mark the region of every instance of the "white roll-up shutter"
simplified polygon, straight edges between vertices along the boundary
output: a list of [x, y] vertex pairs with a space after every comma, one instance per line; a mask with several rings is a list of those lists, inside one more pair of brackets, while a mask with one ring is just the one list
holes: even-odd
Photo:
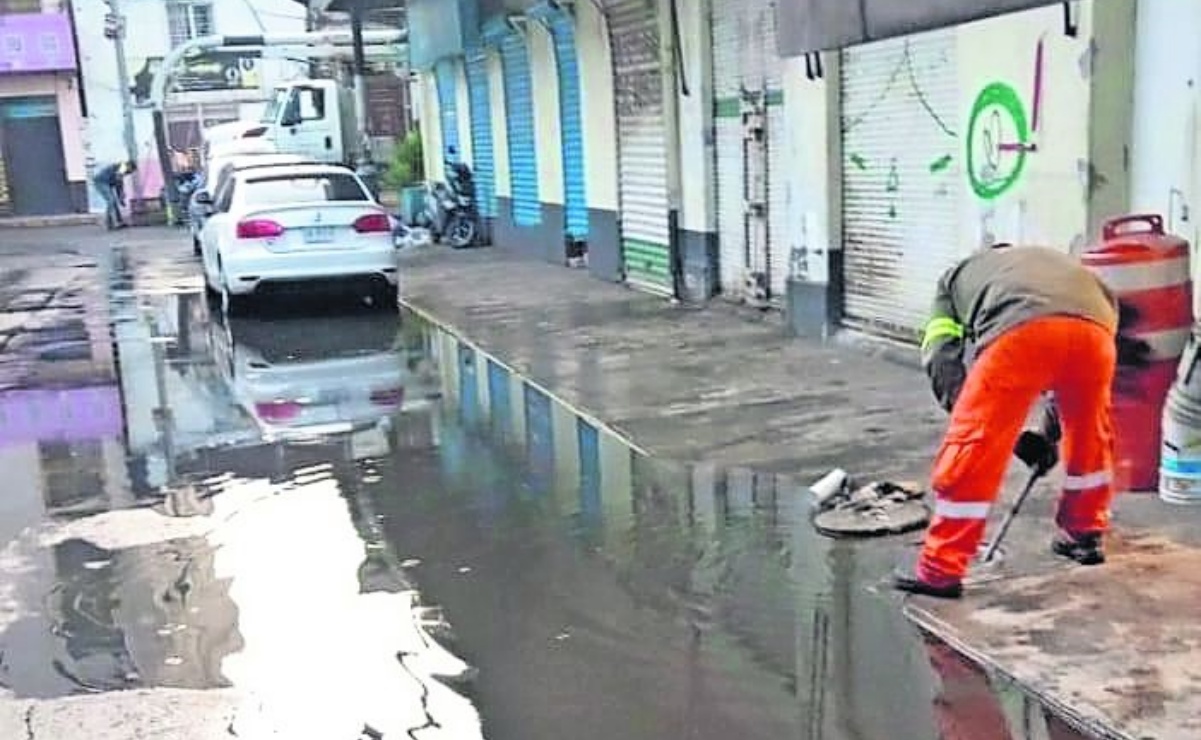
[[617, 111], [620, 214], [623, 261], [627, 282], [653, 292], [670, 295], [674, 290], [671, 270], [668, 179], [668, 139], [665, 120], [664, 89], [659, 26], [655, 0], [608, 0], [605, 5], [611, 39]]
[[[783, 165], [785, 126], [783, 118], [782, 63], [775, 50], [775, 13], [771, 0], [714, 0], [712, 8], [712, 40], [714, 63], [716, 150], [716, 185], [721, 289], [734, 298], [749, 298], [752, 291], [751, 273], [760, 273], [766, 281], [767, 299], [782, 299], [787, 276], [785, 225], [786, 172]], [[763, 113], [764, 140], [758, 143], [748, 140], [744, 115], [749, 109]], [[762, 212], [753, 207], [761, 196]]]
[[845, 259], [845, 320], [850, 324], [877, 333], [913, 340], [927, 317], [930, 297], [941, 274], [966, 252], [957, 242], [963, 144], [959, 135], [957, 73], [954, 29], [947, 29], [849, 48], [841, 53], [841, 99], [843, 142], [843, 210]]

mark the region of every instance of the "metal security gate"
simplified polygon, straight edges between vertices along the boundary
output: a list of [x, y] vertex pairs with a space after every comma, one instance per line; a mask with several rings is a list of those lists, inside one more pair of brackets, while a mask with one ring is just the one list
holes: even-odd
[[6, 178], [0, 189], [7, 201], [0, 206], [17, 215], [46, 215], [67, 214], [75, 211], [66, 174], [64, 152], [56, 102], [53, 97], [0, 100], [0, 140], [3, 144], [0, 154], [0, 174]]
[[783, 118], [782, 63], [775, 51], [775, 11], [770, 0], [714, 0], [712, 8], [712, 44], [714, 53], [717, 203], [721, 287], [726, 295], [757, 303], [783, 299], [788, 271], [786, 221], [786, 173], [783, 141], [787, 132]]
[[495, 218], [497, 211], [495, 192], [495, 167], [489, 80], [487, 68], [487, 55], [481, 49], [470, 53], [466, 59], [465, 67], [470, 111], [470, 128], [472, 144], [472, 165], [476, 187], [477, 199], [480, 215], [486, 218]]
[[452, 150], [460, 155], [457, 103], [456, 66], [455, 60], [445, 59], [438, 62], [435, 66], [435, 75], [443, 149], [442, 157], [447, 159]]
[[671, 295], [673, 291], [668, 183], [669, 156], [660, 37], [655, 0], [607, 0], [606, 7], [612, 50], [617, 111], [620, 216], [624, 273], [629, 284], [654, 292]]
[[511, 185], [513, 223], [518, 226], [533, 226], [541, 223], [535, 136], [535, 126], [529, 56], [524, 36], [511, 31], [501, 39], [500, 45], [503, 73]]
[[571, 13], [561, 8], [548, 12], [547, 21], [554, 43], [559, 84], [559, 100], [566, 224], [567, 234], [575, 241], [587, 241], [589, 226], [585, 171], [584, 139], [581, 117], [580, 80], [575, 33], [575, 19]]
[[957, 132], [957, 73], [954, 30], [941, 30], [847, 49], [842, 52], [841, 85], [845, 305], [844, 312], [847, 322], [873, 332], [913, 340], [927, 317], [930, 297], [940, 275], [964, 253], [958, 241], [958, 193], [960, 189], [962, 138]]

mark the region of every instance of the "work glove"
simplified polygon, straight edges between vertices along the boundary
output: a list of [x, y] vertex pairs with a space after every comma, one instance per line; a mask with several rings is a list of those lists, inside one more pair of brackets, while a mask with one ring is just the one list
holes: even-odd
[[1041, 432], [1027, 430], [1022, 432], [1014, 449], [1014, 455], [1018, 458], [1040, 477], [1044, 475], [1057, 465], [1059, 459], [1057, 445]]
[[966, 378], [966, 369], [962, 361], [958, 357], [936, 356], [927, 365], [927, 373], [931, 381], [932, 390], [942, 409], [949, 414], [952, 410], [963, 386]]
[[1147, 367], [1150, 363], [1150, 357], [1152, 349], [1148, 342], [1118, 334], [1116, 339], [1117, 347], [1117, 365], [1122, 368], [1141, 369]]

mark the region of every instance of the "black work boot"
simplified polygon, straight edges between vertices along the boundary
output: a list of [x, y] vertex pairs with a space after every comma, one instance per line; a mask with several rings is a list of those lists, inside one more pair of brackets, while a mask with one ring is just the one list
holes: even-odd
[[893, 587], [897, 590], [909, 593], [947, 599], [956, 599], [961, 597], [963, 592], [962, 580], [950, 578], [925, 578], [918, 573], [916, 568], [912, 566], [900, 566], [893, 572]]
[[1056, 555], [1070, 559], [1082, 565], [1089, 566], [1103, 564], [1106, 558], [1102, 546], [1102, 537], [1100, 533], [1090, 533], [1075, 535], [1061, 533], [1054, 538], [1052, 545], [1052, 550]]

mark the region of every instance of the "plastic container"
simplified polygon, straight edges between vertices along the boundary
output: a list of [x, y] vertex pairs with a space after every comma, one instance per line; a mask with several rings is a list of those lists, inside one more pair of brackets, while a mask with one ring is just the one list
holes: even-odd
[[1102, 244], [1082, 255], [1082, 263], [1097, 274], [1114, 291], [1125, 308], [1133, 311], [1135, 317], [1125, 332], [1151, 346], [1150, 364], [1143, 369], [1119, 369], [1114, 388], [1114, 414], [1116, 441], [1115, 475], [1124, 491], [1153, 492], [1159, 489], [1163, 412], [1193, 325], [1192, 298], [1188, 242], [1181, 238], [1165, 234], [1162, 216], [1142, 214], [1116, 218], [1104, 224]]

